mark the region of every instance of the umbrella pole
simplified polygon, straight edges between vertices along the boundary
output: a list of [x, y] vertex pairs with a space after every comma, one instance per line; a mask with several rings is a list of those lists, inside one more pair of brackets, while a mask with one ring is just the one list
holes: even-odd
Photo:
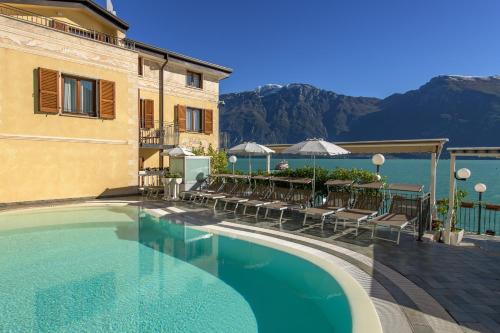
[[249, 154], [249, 173], [250, 177], [252, 173], [251, 162], [251, 154]]
[[314, 205], [315, 189], [315, 184], [316, 180], [315, 179], [315, 170], [316, 166], [315, 159], [315, 155], [313, 155], [313, 178], [312, 189], [313, 199], [313, 203]]

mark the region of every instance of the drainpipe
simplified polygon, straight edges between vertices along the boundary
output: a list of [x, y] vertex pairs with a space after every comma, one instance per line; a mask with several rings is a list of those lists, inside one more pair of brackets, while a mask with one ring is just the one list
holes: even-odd
[[[164, 122], [164, 70], [169, 61], [168, 53], [165, 56], [165, 60], [161, 67], [159, 75], [159, 125], [163, 135], [161, 144], [163, 145], [165, 143], [165, 135], [166, 133], [163, 122]], [[159, 167], [163, 169], [163, 146], [159, 149]]]

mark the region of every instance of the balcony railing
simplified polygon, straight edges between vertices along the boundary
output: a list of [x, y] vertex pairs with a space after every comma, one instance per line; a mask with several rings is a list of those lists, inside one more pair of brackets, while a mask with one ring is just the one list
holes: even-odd
[[51, 18], [45, 17], [38, 14], [34, 13], [11, 6], [4, 4], [0, 4], [0, 15], [10, 17], [15, 19], [50, 28], [65, 32], [79, 37], [112, 45], [123, 48], [134, 50], [135, 48], [135, 43], [125, 38], [121, 38], [93, 30], [85, 29], [84, 28]]
[[144, 129], [142, 125], [140, 129], [139, 142], [141, 147], [150, 148], [161, 148], [177, 146], [179, 143], [179, 133], [174, 123], [167, 123], [165, 122], [161, 123], [155, 120], [153, 128], [145, 128]]
[[[456, 226], [463, 229], [468, 232], [476, 233], [478, 232], [482, 234], [493, 231], [496, 235], [500, 235], [500, 205], [491, 203], [481, 202], [473, 201], [475, 202], [468, 202], [462, 201], [456, 212]], [[440, 221], [445, 221], [447, 212], [442, 212], [439, 216]]]

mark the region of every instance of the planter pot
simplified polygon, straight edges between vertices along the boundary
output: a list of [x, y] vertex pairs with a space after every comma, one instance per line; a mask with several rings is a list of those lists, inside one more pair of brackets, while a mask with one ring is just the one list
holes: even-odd
[[165, 184], [169, 184], [175, 179], [173, 178], [162, 178], [162, 180]]
[[184, 178], [175, 178], [175, 183], [179, 185], [182, 183], [183, 179]]
[[443, 234], [444, 241], [446, 244], [455, 245], [459, 245], [463, 238], [464, 234], [464, 230], [463, 229], [459, 231], [450, 232], [444, 231]]
[[438, 230], [437, 231], [433, 231], [433, 241], [438, 242], [441, 240], [442, 232], [443, 231]]

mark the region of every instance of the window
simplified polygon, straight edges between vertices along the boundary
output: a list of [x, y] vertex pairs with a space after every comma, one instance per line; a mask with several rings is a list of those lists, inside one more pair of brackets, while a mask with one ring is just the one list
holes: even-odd
[[84, 79], [68, 76], [63, 76], [63, 112], [85, 115], [93, 117], [97, 116], [96, 107], [96, 82], [93, 80]]
[[139, 76], [143, 76], [143, 69], [144, 67], [143, 63], [143, 59], [144, 58], [140, 57], [138, 59], [138, 74]]
[[198, 73], [190, 72], [188, 70], [187, 75], [187, 86], [191, 87], [202, 88], [202, 75]]
[[187, 131], [196, 132], [201, 132], [201, 109], [189, 108], [189, 106], [186, 110], [186, 129]]

